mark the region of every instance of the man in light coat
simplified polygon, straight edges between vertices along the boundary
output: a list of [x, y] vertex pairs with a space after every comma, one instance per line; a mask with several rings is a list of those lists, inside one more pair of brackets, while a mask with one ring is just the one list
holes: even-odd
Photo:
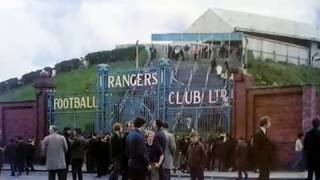
[[162, 164], [163, 172], [163, 176], [162, 174], [161, 180], [170, 180], [170, 170], [174, 168], [174, 165], [173, 156], [176, 149], [176, 143], [174, 135], [169, 132], [168, 129], [168, 125], [169, 124], [165, 123], [163, 125], [163, 130], [166, 137], [166, 147], [164, 153], [164, 160]]
[[66, 153], [68, 149], [66, 139], [62, 136], [57, 133], [58, 128], [54, 126], [50, 126], [49, 131], [50, 134], [44, 138], [43, 143], [43, 152], [46, 157], [46, 166], [49, 172], [48, 177], [49, 180], [55, 180], [56, 173], [58, 176], [58, 180], [66, 180], [65, 171], [66, 167], [65, 154]]

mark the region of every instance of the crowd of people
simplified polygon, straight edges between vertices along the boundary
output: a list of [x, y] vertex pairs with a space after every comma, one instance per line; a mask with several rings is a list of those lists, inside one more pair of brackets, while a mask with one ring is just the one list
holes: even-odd
[[[269, 179], [270, 170], [273, 166], [274, 156], [274, 146], [267, 134], [272, 122], [268, 116], [264, 116], [259, 121], [260, 127], [247, 143], [243, 136], [236, 140], [227, 134], [221, 134], [203, 141], [197, 131], [193, 131], [188, 135], [180, 137], [170, 133], [168, 124], [160, 120], [156, 120], [152, 129], [146, 129], [146, 121], [142, 118], [137, 118], [132, 122], [128, 122], [125, 127], [119, 123], [113, 125], [112, 134], [97, 135], [92, 134], [86, 138], [82, 135], [81, 129], [64, 128], [63, 133], [59, 135], [57, 127], [50, 126], [49, 135], [41, 141], [41, 151], [45, 159], [49, 180], [54, 180], [57, 174], [59, 180], [66, 180], [70, 165], [73, 179], [83, 180], [82, 170], [85, 163], [87, 172], [92, 173], [97, 173], [97, 177], [108, 175], [110, 180], [128, 180], [168, 180], [172, 174], [179, 170], [185, 173], [189, 173], [192, 180], [204, 180], [204, 170], [238, 171], [238, 179], [248, 179], [247, 170], [258, 171], [260, 180]], [[296, 170], [303, 171], [308, 168], [308, 179], [312, 179], [314, 172], [317, 180], [320, 178], [320, 129], [320, 121], [317, 117], [313, 119], [313, 128], [305, 134], [299, 133], [295, 144], [296, 160], [292, 167]], [[3, 149], [0, 149], [0, 162], [3, 162], [3, 154], [11, 168], [11, 175], [15, 176], [17, 171], [19, 176], [24, 172], [28, 173], [33, 170], [33, 161], [36, 150], [34, 138], [24, 142], [20, 136], [13, 140]]]

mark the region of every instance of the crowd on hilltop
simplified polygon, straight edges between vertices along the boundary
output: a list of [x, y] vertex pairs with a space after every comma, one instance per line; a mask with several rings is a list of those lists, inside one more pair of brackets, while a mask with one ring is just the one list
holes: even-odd
[[[235, 141], [229, 134], [221, 133], [204, 141], [196, 130], [185, 136], [176, 136], [169, 131], [168, 124], [156, 119], [152, 130], [145, 128], [146, 122], [143, 118], [137, 118], [132, 122], [128, 122], [125, 126], [119, 123], [114, 124], [111, 134], [98, 135], [92, 134], [85, 138], [82, 134], [81, 129], [64, 128], [63, 133], [59, 134], [56, 126], [50, 126], [50, 134], [40, 142], [41, 149], [38, 153], [44, 157], [49, 174], [49, 180], [54, 180], [57, 174], [60, 180], [65, 180], [70, 166], [73, 179], [83, 179], [82, 172], [85, 166], [88, 173], [96, 173], [97, 177], [108, 176], [110, 180], [126, 179], [135, 180], [167, 180], [178, 171], [189, 173], [192, 180], [204, 180], [204, 170], [237, 171], [239, 179], [248, 179], [247, 170], [256, 171], [260, 173], [259, 179], [269, 179], [269, 174], [274, 162], [274, 146], [268, 135], [272, 120], [266, 116], [259, 120], [260, 127], [248, 142], [241, 137]], [[320, 152], [320, 122], [318, 118], [313, 119], [313, 129], [306, 133], [305, 139], [303, 134], [299, 133], [295, 146], [296, 160], [292, 167], [296, 170], [304, 171], [306, 164], [310, 176], [314, 171], [319, 179], [320, 156], [318, 152]], [[19, 176], [24, 172], [28, 173], [33, 170], [33, 161], [36, 150], [35, 139], [29, 139], [25, 143], [20, 136], [15, 140], [11, 140], [9, 144], [0, 150], [0, 166], [3, 161], [3, 155], [11, 167], [12, 177], [17, 171]]]

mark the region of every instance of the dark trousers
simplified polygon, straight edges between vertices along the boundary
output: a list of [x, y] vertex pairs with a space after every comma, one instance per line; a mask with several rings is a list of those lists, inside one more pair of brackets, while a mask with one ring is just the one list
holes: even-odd
[[248, 175], [246, 169], [247, 168], [239, 167], [238, 168], [238, 179], [241, 180], [242, 180], [242, 173], [244, 173], [245, 177], [246, 180], [248, 177]]
[[[18, 161], [17, 163], [17, 167], [19, 175], [24, 171], [25, 167], [25, 162], [23, 161]], [[30, 172], [28, 171], [30, 170], [26, 169], [27, 174]]]
[[108, 168], [107, 170], [108, 163], [103, 161], [97, 161], [97, 176], [100, 177], [103, 175], [106, 175], [108, 172]]
[[170, 169], [162, 169], [161, 172], [163, 174], [160, 174], [160, 180], [170, 180]]
[[191, 180], [204, 180], [204, 169], [201, 167], [192, 167], [191, 169], [190, 167], [190, 172]]
[[15, 176], [15, 163], [11, 162], [10, 163], [11, 176]]
[[33, 158], [26, 158], [26, 166], [28, 167], [25, 167], [29, 169], [30, 168], [33, 172], [34, 168], [33, 163]]
[[263, 168], [259, 168], [259, 173], [260, 171], [259, 175], [258, 180], [269, 180], [270, 178], [269, 179], [270, 173], [270, 169], [265, 167], [261, 167]]
[[146, 180], [147, 172], [145, 169], [141, 169], [130, 167], [129, 168], [129, 179], [132, 180]]
[[83, 179], [82, 168], [83, 163], [83, 159], [73, 159], [71, 163], [72, 165], [72, 174], [73, 180], [77, 180], [77, 175], [78, 177], [78, 179], [81, 180]]
[[120, 173], [120, 167], [121, 163], [120, 165], [120, 160], [116, 159], [113, 161], [113, 169], [111, 173], [110, 174], [109, 180], [118, 180], [118, 177]]
[[316, 180], [320, 180], [320, 167], [308, 166], [308, 178], [306, 179], [311, 180], [313, 180], [313, 174], [315, 174], [315, 178]]
[[66, 180], [65, 171], [66, 170], [62, 169], [60, 170], [49, 170], [48, 173], [48, 180], [55, 180], [56, 174], [58, 175], [58, 180]]

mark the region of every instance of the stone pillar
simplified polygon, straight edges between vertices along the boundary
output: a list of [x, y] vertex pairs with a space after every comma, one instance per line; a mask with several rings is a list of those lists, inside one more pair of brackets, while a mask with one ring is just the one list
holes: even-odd
[[317, 103], [318, 99], [316, 93], [316, 88], [313, 86], [306, 86], [304, 87], [303, 88], [303, 98], [302, 121], [302, 128], [303, 132], [305, 132], [312, 127], [311, 121], [313, 120], [311, 119], [317, 115]]
[[254, 83], [254, 81], [252, 77], [244, 72], [240, 72], [234, 76], [233, 89], [233, 106], [232, 125], [232, 134], [234, 138], [236, 138], [243, 137], [248, 139], [247, 134], [248, 136], [247, 127], [247, 97], [247, 89], [251, 87]]
[[36, 133], [38, 138], [41, 139], [48, 134], [48, 125], [49, 127], [48, 118], [48, 93], [54, 91], [55, 85], [52, 79], [47, 72], [41, 72], [40, 74], [40, 78], [38, 78], [35, 82], [33, 86], [36, 90], [36, 121], [37, 131]]

